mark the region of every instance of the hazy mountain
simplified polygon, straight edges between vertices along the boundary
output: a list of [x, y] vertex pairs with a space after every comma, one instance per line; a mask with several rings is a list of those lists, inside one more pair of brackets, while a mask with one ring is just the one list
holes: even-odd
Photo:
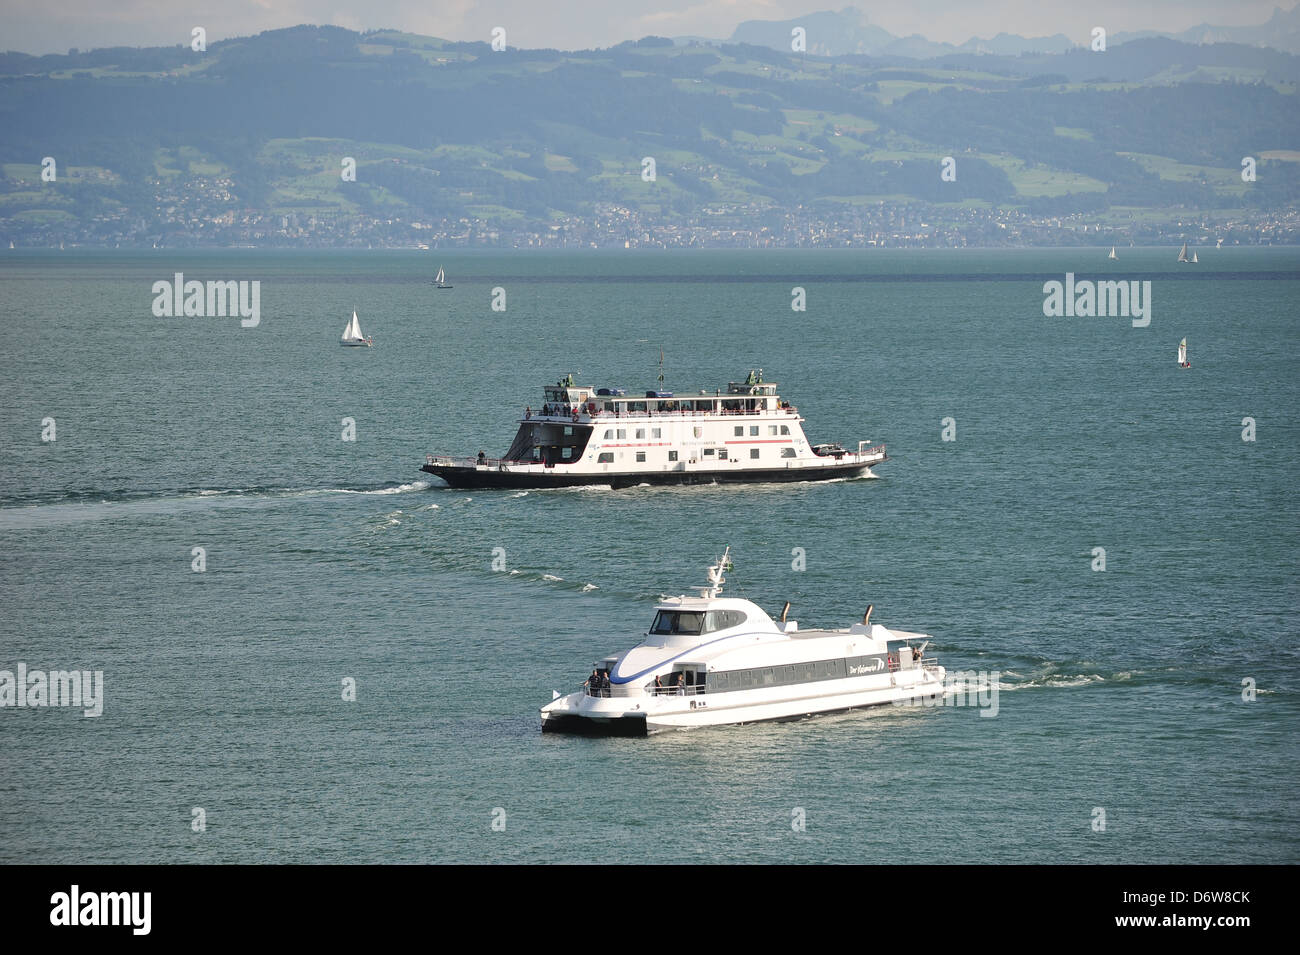
[[[752, 20], [741, 23], [732, 34], [730, 42], [752, 44], [790, 52], [792, 29], [802, 27], [806, 32], [807, 53], [832, 56], [851, 54], [927, 59], [954, 52], [1015, 56], [1028, 53], [1060, 53], [1075, 47], [1086, 47], [1089, 37], [1071, 38], [1059, 33], [1048, 37], [1027, 38], [1004, 31], [989, 39], [974, 37], [959, 45], [931, 41], [919, 34], [899, 38], [871, 22], [866, 13], [851, 6], [837, 12], [825, 11], [783, 21]], [[1175, 34], [1149, 30], [1115, 34], [1109, 38], [1112, 45], [1136, 39], [1160, 37], [1191, 44], [1203, 44], [1227, 42], [1269, 47], [1286, 52], [1300, 53], [1300, 9], [1300, 5], [1287, 12], [1277, 8], [1268, 22], [1257, 26], [1215, 26], [1203, 24]]]
[[1112, 41], [1119, 43], [1142, 37], [1161, 36], [1192, 44], [1235, 43], [1267, 47], [1291, 53], [1300, 53], [1300, 6], [1295, 6], [1289, 12], [1276, 7], [1268, 22], [1255, 26], [1215, 26], [1208, 24], [1201, 24], [1175, 34], [1146, 31], [1116, 34]]

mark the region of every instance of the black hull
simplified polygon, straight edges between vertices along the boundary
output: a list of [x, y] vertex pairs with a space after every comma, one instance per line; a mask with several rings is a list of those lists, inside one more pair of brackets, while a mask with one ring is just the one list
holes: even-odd
[[[647, 720], [643, 718], [626, 717], [604, 720], [598, 720], [576, 715], [552, 716], [543, 722], [541, 731], [573, 735], [611, 737], [640, 737], [649, 735]], [[887, 702], [856, 705], [816, 711], [807, 713], [695, 726], [664, 728], [668, 730], [712, 729], [776, 723], [797, 722], [853, 712], [879, 709], [893, 704]], [[937, 692], [928, 695], [934, 698], [942, 693]]]
[[543, 733], [562, 733], [571, 735], [594, 736], [643, 737], [648, 735], [647, 724], [645, 718], [625, 717], [613, 719], [599, 720], [577, 715], [555, 715], [544, 720], [542, 727]]
[[678, 472], [659, 472], [628, 474], [568, 474], [557, 468], [546, 474], [530, 474], [448, 465], [423, 465], [421, 470], [439, 477], [455, 488], [476, 489], [492, 488], [511, 489], [537, 489], [605, 485], [618, 489], [643, 485], [687, 485], [698, 484], [799, 482], [858, 477], [871, 466], [854, 463], [810, 468], [795, 468]]

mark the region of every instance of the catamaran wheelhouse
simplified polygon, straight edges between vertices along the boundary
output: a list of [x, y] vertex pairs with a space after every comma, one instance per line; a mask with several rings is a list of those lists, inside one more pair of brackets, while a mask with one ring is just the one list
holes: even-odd
[[798, 409], [779, 395], [776, 383], [763, 381], [761, 372], [752, 372], [744, 382], [730, 382], [725, 390], [678, 395], [659, 389], [629, 396], [625, 389], [576, 386], [572, 376], [544, 388], [541, 406], [526, 408], [514, 440], [503, 458], [489, 458], [483, 451], [474, 459], [429, 454], [422, 469], [457, 487], [558, 487], [597, 484], [624, 487], [642, 484], [677, 484], [730, 482], [801, 481], [870, 475], [870, 468], [888, 459], [883, 445], [860, 441], [855, 452], [835, 444], [809, 444]]

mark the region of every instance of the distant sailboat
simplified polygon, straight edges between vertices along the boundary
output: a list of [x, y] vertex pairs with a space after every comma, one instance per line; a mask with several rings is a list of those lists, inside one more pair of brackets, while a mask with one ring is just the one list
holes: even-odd
[[1113, 245], [1108, 257], [1109, 259], [1114, 260], [1118, 258], [1116, 253], [1116, 249]]
[[440, 289], [449, 289], [453, 287], [452, 285], [446, 283], [445, 272], [442, 266], [440, 264], [435, 280], [435, 285]]
[[341, 337], [340, 343], [345, 346], [371, 346], [373, 343], [372, 339], [364, 337], [361, 331], [357, 314], [354, 309], [351, 320], [346, 327]]
[[1191, 262], [1194, 264], [1199, 262], [1196, 251], [1193, 251]]
[[1188, 262], [1187, 253], [1187, 245], [1184, 243], [1178, 255], [1177, 260], [1179, 262], [1184, 263]]
[[1190, 363], [1187, 356], [1187, 341], [1185, 337], [1181, 341], [1178, 347], [1178, 363], [1180, 368], [1190, 368]]
[[1224, 239], [1220, 238], [1216, 240], [1216, 249], [1220, 249], [1222, 246], [1223, 240]]

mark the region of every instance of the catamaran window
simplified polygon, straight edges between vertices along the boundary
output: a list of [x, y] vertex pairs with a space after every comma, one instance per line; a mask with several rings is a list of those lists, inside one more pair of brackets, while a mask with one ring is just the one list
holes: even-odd
[[790, 435], [791, 433], [788, 425], [780, 425], [780, 435]]
[[757, 436], [759, 433], [759, 427], [756, 425], [754, 425], [749, 427], [749, 434], [752, 436]]
[[796, 450], [792, 447], [785, 447], [781, 449], [781, 458], [792, 458], [796, 457]]
[[646, 452], [636, 452], [636, 461], [639, 463], [644, 463], [646, 460]]
[[704, 456], [713, 456], [716, 450], [712, 448], [706, 448], [702, 451]]
[[660, 438], [662, 435], [662, 428], [652, 428], [651, 431], [651, 438]]
[[636, 439], [645, 439], [645, 428], [639, 428], [635, 430], [635, 435]]
[[613, 452], [601, 452], [598, 456], [597, 463], [612, 463], [614, 458]]
[[771, 437], [777, 435], [778, 430], [776, 425], [768, 425], [768, 433]]
[[743, 436], [744, 432], [744, 426], [734, 426], [734, 432], [735, 436]]
[[565, 447], [561, 449], [561, 455], [562, 459], [566, 460], [570, 460], [572, 458], [574, 449], [571, 447]]
[[659, 611], [651, 630], [655, 634], [697, 634], [701, 632], [704, 614], [700, 612], [672, 611]]
[[709, 611], [706, 616], [704, 627], [704, 632], [711, 632], [741, 625], [747, 620], [745, 613], [735, 610], [724, 610], [720, 611]]
[[573, 434], [573, 428], [570, 426], [564, 426], [563, 431], [564, 435], [568, 436]]
[[614, 438], [614, 433], [612, 429], [608, 429], [604, 431], [603, 439], [608, 440]]
[[617, 429], [616, 435], [618, 439], [625, 439], [626, 435], [626, 429]]
[[760, 454], [760, 449], [754, 448], [750, 450], [750, 458], [755, 459], [759, 458]]
[[719, 459], [728, 459], [728, 449], [718, 449], [718, 455]]
[[678, 453], [675, 449], [668, 452], [668, 461], [678, 461]]

